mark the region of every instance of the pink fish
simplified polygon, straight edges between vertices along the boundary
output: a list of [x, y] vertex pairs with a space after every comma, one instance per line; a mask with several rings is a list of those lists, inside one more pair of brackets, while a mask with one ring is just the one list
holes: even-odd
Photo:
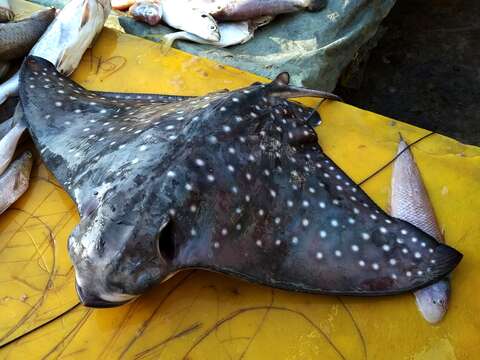
[[[402, 220], [409, 222], [433, 237], [439, 242], [443, 242], [443, 237], [440, 230], [427, 192], [424, 185], [418, 168], [413, 157], [404, 140], [400, 139], [397, 153], [400, 154], [394, 162], [392, 178], [391, 205], [391, 215]], [[431, 285], [414, 292], [418, 309], [426, 320], [430, 323], [438, 323], [444, 316], [448, 308], [450, 292], [450, 283], [448, 277], [445, 278]]]

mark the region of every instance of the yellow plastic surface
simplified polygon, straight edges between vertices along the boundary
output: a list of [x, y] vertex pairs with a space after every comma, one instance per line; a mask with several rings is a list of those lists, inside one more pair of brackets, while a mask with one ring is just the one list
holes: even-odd
[[[180, 273], [132, 303], [118, 308], [94, 310], [78, 306], [45, 326], [41, 326], [78, 303], [74, 287], [74, 273], [66, 249], [66, 239], [78, 220], [74, 204], [41, 163], [37, 160], [29, 190], [14, 206], [0, 217], [0, 344], [8, 344], [0, 349], [0, 359], [76, 358], [81, 359], [342, 359], [478, 359], [480, 355], [480, 220], [480, 149], [462, 144], [443, 136], [434, 135], [414, 146], [413, 150], [447, 241], [466, 256], [452, 275], [453, 290], [449, 312], [439, 325], [433, 326], [425, 322], [417, 310], [412, 295], [378, 298], [353, 298], [298, 294], [262, 287], [216, 274], [197, 270]], [[105, 29], [91, 51], [87, 53], [73, 79], [86, 87], [100, 90], [198, 95], [224, 88], [233, 89], [261, 80], [256, 76], [173, 50], [165, 55], [155, 43]], [[358, 183], [391, 159], [396, 151], [399, 131], [410, 143], [425, 134], [424, 130], [340, 103], [327, 102], [320, 107], [324, 123], [317, 128], [320, 142], [325, 152]], [[364, 184], [364, 189], [382, 208], [387, 208], [391, 169], [387, 169]]]

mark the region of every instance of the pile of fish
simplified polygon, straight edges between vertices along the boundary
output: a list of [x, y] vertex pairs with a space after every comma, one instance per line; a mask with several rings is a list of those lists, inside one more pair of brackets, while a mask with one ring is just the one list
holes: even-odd
[[[9, 71], [10, 64], [16, 61], [21, 61], [28, 54], [40, 56], [54, 63], [57, 70], [64, 74], [69, 75], [78, 65], [83, 54], [100, 31], [111, 9], [109, 0], [73, 0], [61, 11], [56, 15], [56, 9], [43, 10], [34, 14], [29, 18], [18, 21], [11, 21], [13, 16], [2, 16], [11, 12], [8, 2], [0, 1], [0, 19], [7, 22], [0, 24], [0, 81]], [[32, 162], [32, 154], [25, 153], [12, 163], [17, 144], [25, 129], [22, 117], [21, 106], [18, 106], [14, 116], [0, 125], [0, 214], [4, 211], [26, 191]], [[0, 105], [9, 97], [18, 94], [19, 76], [19, 70], [0, 86]], [[42, 74], [33, 74], [37, 77]]]
[[[18, 72], [0, 87], [0, 103], [9, 96], [19, 93], [20, 101], [13, 117], [0, 125], [0, 214], [27, 190], [33, 160], [32, 153], [25, 152], [12, 162], [19, 139], [27, 127], [44, 162], [77, 205], [82, 220], [69, 237], [68, 249], [75, 268], [77, 292], [82, 302], [90, 307], [112, 307], [130, 301], [181, 269], [200, 268], [220, 272], [272, 287], [302, 292], [342, 295], [375, 296], [414, 292], [419, 308], [426, 320], [432, 323], [440, 321], [447, 310], [450, 291], [449, 274], [463, 257], [459, 252], [441, 242], [442, 236], [418, 169], [405, 142], [401, 139], [392, 177], [391, 217], [378, 207], [322, 150], [313, 127], [321, 122], [317, 111], [287, 99], [306, 96], [340, 100], [333, 94], [289, 85], [289, 74], [283, 73], [269, 84], [256, 83], [246, 88], [192, 97], [151, 94], [131, 94], [88, 91], [66, 77], [76, 68], [84, 52], [100, 31], [110, 11], [110, 0], [72, 0], [62, 11], [44, 10], [25, 20], [0, 24], [0, 53], [4, 64], [28, 56]], [[227, 44], [239, 26], [262, 26], [277, 14], [321, 5], [316, 1], [211, 1], [189, 0], [187, 12], [177, 1], [164, 0], [154, 3], [136, 3], [131, 11], [147, 14], [152, 23], [160, 19], [184, 31], [183, 36], [201, 42]], [[10, 22], [9, 8], [0, 2], [0, 19]], [[217, 26], [215, 20], [230, 21]], [[222, 28], [236, 29], [223, 34]], [[152, 5], [156, 12], [148, 13]]]
[[168, 47], [176, 40], [181, 39], [203, 44], [207, 44], [219, 47], [225, 47], [244, 43], [252, 38], [256, 29], [269, 23], [277, 15], [305, 10], [312, 11], [319, 11], [325, 8], [327, 0], [140, 0], [136, 1], [124, 0], [112, 0], [113, 8], [123, 10], [129, 9], [130, 15], [135, 19], [153, 26], [162, 22], [181, 31], [166, 35], [163, 39]]
[[310, 96], [337, 99], [333, 94], [290, 86], [288, 74], [283, 73], [269, 84], [254, 84], [246, 88], [193, 97], [146, 94], [107, 93], [87, 90], [57, 72], [52, 64], [38, 57], [29, 57], [21, 70], [20, 97], [30, 132], [44, 162], [77, 204], [82, 219], [68, 240], [69, 253], [75, 268], [78, 295], [85, 305], [95, 307], [118, 306], [142, 294], [149, 288], [182, 269], [199, 268], [221, 272], [272, 287], [309, 293], [368, 296], [389, 295], [417, 290], [438, 282], [450, 273], [462, 258], [461, 254], [410, 223], [387, 215], [321, 150], [313, 126], [321, 122], [318, 113], [312, 109], [286, 100], [292, 97]]

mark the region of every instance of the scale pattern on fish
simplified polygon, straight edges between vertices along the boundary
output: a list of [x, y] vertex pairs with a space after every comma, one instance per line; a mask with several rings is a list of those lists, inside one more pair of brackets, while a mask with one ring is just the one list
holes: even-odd
[[288, 74], [282, 73], [270, 84], [254, 84], [246, 88], [191, 98], [127, 94], [105, 94], [87, 90], [59, 74], [51, 64], [41, 58], [29, 57], [22, 68], [20, 95], [29, 129], [43, 160], [77, 204], [82, 219], [69, 238], [69, 252], [75, 267], [78, 294], [85, 305], [97, 307], [116, 306], [140, 294], [179, 270], [193, 267], [218, 271], [277, 288], [314, 293], [370, 296], [395, 294], [418, 289], [437, 281], [453, 270], [463, 256], [454, 249], [439, 242], [409, 223], [391, 217], [379, 208], [321, 149], [313, 125], [321, 121], [318, 114], [310, 108], [285, 100], [290, 97], [313, 96], [337, 99], [334, 95], [288, 85]]
[[[391, 215], [395, 217], [409, 222], [433, 237], [438, 241], [443, 242], [443, 238], [431, 203], [426, 189], [423, 183], [420, 172], [414, 160], [413, 155], [404, 140], [400, 139], [397, 153], [398, 155], [394, 163], [392, 175], [391, 208]], [[439, 322], [444, 316], [448, 308], [450, 292], [450, 281], [447, 277], [431, 285], [416, 291], [414, 294], [416, 299], [417, 306], [424, 318], [429, 322], [434, 324]]]
[[56, 10], [52, 8], [53, 9], [42, 10], [35, 13], [30, 17], [19, 21], [4, 24], [0, 24], [0, 59], [3, 61], [8, 61], [24, 57], [34, 45], [45, 31], [54, 18]]
[[253, 19], [264, 16], [273, 16], [305, 10], [315, 11], [319, 11], [325, 8], [327, 1], [325, 0], [237, 0], [185, 0], [189, 3], [200, 8], [210, 8], [211, 15], [218, 21], [241, 21]]

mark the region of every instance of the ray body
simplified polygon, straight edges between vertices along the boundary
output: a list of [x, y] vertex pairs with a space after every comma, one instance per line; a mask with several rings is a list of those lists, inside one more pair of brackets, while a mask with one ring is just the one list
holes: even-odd
[[288, 86], [288, 77], [284, 73], [269, 85], [255, 84], [247, 88], [192, 98], [171, 98], [163, 96], [124, 94], [108, 95], [88, 91], [63, 77], [47, 62], [38, 58], [29, 58], [22, 70], [20, 95], [29, 129], [45, 163], [79, 206], [81, 220], [69, 239], [69, 251], [75, 267], [79, 296], [88, 306], [114, 306], [136, 296], [180, 269], [197, 267], [225, 273], [270, 286], [297, 291], [331, 294], [362, 295], [385, 295], [414, 290], [432, 283], [449, 273], [460, 260], [461, 254], [408, 223], [391, 217], [382, 210], [321, 151], [315, 131], [310, 125], [320, 120], [310, 109], [288, 101], [283, 98], [313, 95], [330, 96], [321, 92]]
[[[395, 217], [409, 222], [433, 237], [438, 241], [443, 242], [443, 238], [431, 203], [426, 189], [423, 183], [420, 172], [411, 152], [402, 138], [399, 143], [398, 150], [399, 155], [394, 164], [392, 178], [391, 205], [391, 215]], [[425, 319], [431, 323], [437, 323], [442, 320], [447, 311], [449, 302], [450, 292], [450, 282], [448, 277], [419, 290], [414, 293], [418, 308]]]

